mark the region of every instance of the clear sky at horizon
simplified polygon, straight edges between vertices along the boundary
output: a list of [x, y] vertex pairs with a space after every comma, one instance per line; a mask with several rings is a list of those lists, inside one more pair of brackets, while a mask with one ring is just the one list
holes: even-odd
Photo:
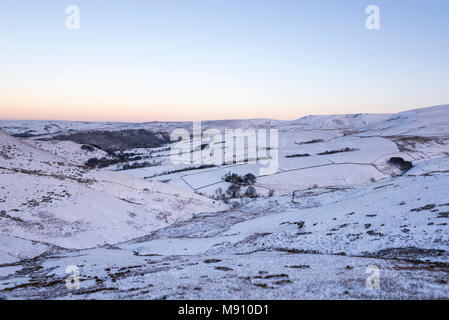
[[[449, 0], [307, 0], [151, 0], [147, 1], [129, 0], [104, 1], [98, 0], [0, 0], [0, 119], [32, 119], [110, 121], [195, 120], [243, 118], [293, 119], [310, 114], [373, 113], [390, 113], [415, 108], [449, 103]], [[377, 5], [380, 9], [380, 30], [368, 30], [365, 26], [367, 5]], [[74, 4], [80, 8], [80, 30], [67, 30], [65, 7]]]

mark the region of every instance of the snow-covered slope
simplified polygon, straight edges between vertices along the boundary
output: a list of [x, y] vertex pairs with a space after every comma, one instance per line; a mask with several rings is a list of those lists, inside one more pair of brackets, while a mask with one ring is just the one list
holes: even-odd
[[303, 130], [310, 129], [335, 130], [341, 130], [345, 129], [350, 130], [356, 130], [375, 123], [381, 122], [390, 118], [391, 114], [348, 114], [346, 115], [332, 115], [306, 116], [290, 122], [286, 122], [279, 125], [279, 129], [299, 129]]
[[82, 145], [75, 143], [71, 141], [52, 141], [32, 140], [30, 139], [26, 141], [34, 146], [38, 148], [49, 152], [57, 156], [64, 158], [69, 161], [75, 162], [82, 165], [86, 163], [89, 159], [94, 158], [102, 158], [108, 156], [107, 152], [91, 146], [86, 146], [90, 149], [83, 149]]
[[434, 136], [449, 135], [449, 129], [448, 125], [449, 121], [449, 105], [443, 105], [427, 108], [421, 108], [403, 112], [393, 115], [381, 122], [371, 124], [362, 129], [367, 135], [378, 134], [385, 136], [403, 135], [412, 136]]
[[[449, 105], [401, 112], [395, 115], [347, 115], [311, 116], [292, 121], [254, 120], [203, 121], [203, 128], [277, 128], [279, 132], [279, 170], [275, 174], [259, 175], [258, 164], [235, 164], [182, 171], [195, 165], [173, 165], [169, 158], [169, 146], [127, 150], [159, 165], [120, 172], [88, 169], [82, 165], [89, 156], [102, 157], [106, 154], [98, 149], [88, 152], [73, 142], [44, 141], [14, 138], [0, 131], [0, 298], [37, 298], [218, 299], [263, 299], [308, 298], [341, 299], [352, 298], [437, 299], [449, 297], [447, 275], [449, 257]], [[256, 188], [261, 197], [244, 201], [232, 209], [220, 202], [191, 193], [198, 192], [211, 196], [219, 186], [225, 189], [230, 185], [221, 178], [228, 172], [241, 174], [252, 173], [257, 176]], [[155, 122], [137, 124], [111, 123], [58, 123], [60, 131], [145, 129], [166, 133], [176, 128], [191, 129], [191, 123]], [[36, 133], [54, 134], [58, 131], [49, 122], [0, 122], [11, 134], [24, 134], [31, 129]], [[81, 288], [72, 292], [65, 287], [67, 265], [78, 265], [82, 270]], [[373, 265], [381, 269], [381, 290], [368, 290], [365, 285], [367, 267]], [[392, 156], [413, 162], [413, 167], [405, 173], [387, 162]], [[274, 196], [268, 197], [268, 189], [274, 189]]]
[[0, 234], [70, 248], [84, 248], [106, 243], [114, 243], [127, 240], [165, 226], [171, 223], [187, 219], [200, 212], [223, 210], [226, 206], [207, 198], [155, 182], [149, 182], [127, 175], [114, 172], [92, 170], [34, 147], [28, 143], [0, 132]]
[[[58, 250], [22, 265], [0, 265], [0, 296], [11, 298], [103, 299], [286, 299], [443, 299], [448, 297], [447, 268], [449, 261], [448, 191], [445, 187], [449, 182], [449, 158], [424, 162], [404, 176], [366, 186], [349, 189], [323, 188], [288, 196], [270, 198], [232, 210], [213, 214], [201, 214], [192, 219], [168, 226], [146, 236], [114, 246], [75, 251]], [[81, 266], [80, 290], [67, 290], [65, 268], [69, 265]], [[380, 290], [366, 288], [367, 266], [380, 269]]]

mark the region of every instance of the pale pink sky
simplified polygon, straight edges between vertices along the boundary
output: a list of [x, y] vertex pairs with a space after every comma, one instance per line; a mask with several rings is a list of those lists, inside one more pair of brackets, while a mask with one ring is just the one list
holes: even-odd
[[73, 2], [62, 0], [0, 0], [0, 119], [29, 119], [144, 122], [149, 121], [257, 118], [294, 119], [311, 114], [371, 113], [393, 113], [408, 109], [449, 103], [449, 36], [448, 1], [410, 0], [405, 13], [402, 1], [380, 1], [381, 30], [369, 30], [365, 27], [366, 7], [373, 2], [368, 0], [348, 0], [344, 1], [326, 0], [302, 1], [244, 0], [99, 1], [75, 0], [80, 10], [80, 30], [67, 30], [65, 7]]

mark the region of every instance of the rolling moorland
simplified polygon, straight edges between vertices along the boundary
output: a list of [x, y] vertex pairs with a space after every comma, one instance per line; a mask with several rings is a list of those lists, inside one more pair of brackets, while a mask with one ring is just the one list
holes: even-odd
[[[173, 164], [170, 158], [170, 133], [177, 128], [192, 130], [192, 122], [109, 123], [56, 121], [0, 121], [0, 299], [448, 299], [449, 292], [449, 105], [412, 110], [395, 114], [368, 114], [309, 116], [292, 121], [263, 119], [208, 121], [201, 122], [203, 129], [277, 129], [279, 133], [278, 170], [274, 174], [260, 175], [260, 164], [240, 163], [211, 165]], [[75, 264], [80, 270], [80, 288], [71, 290], [66, 287], [66, 267]], [[373, 265], [380, 269], [380, 288], [376, 290], [366, 288], [366, 268]], [[259, 159], [272, 153], [265, 150], [248, 151], [245, 144], [243, 150], [247, 158]], [[211, 146], [205, 144], [191, 154], [208, 152]], [[223, 144], [220, 140], [214, 148], [221, 150]]]

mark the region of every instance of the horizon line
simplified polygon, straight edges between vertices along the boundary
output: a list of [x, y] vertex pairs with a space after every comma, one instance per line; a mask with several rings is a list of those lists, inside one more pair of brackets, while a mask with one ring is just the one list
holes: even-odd
[[327, 116], [350, 115], [362, 114], [365, 115], [390, 115], [397, 114], [403, 112], [412, 111], [422, 109], [442, 107], [449, 107], [449, 103], [445, 104], [441, 104], [424, 107], [414, 107], [410, 109], [405, 109], [401, 111], [397, 112], [387, 113], [363, 112], [357, 113], [340, 113], [318, 114], [311, 114], [305, 115], [301, 117], [292, 119], [290, 120], [286, 119], [266, 118], [230, 118], [220, 119], [186, 120], [160, 120], [138, 121], [125, 121], [103, 120], [78, 120], [56, 119], [0, 119], [0, 121], [30, 121], [34, 122], [43, 121], [65, 122], [96, 123], [113, 123], [134, 124], [157, 123], [177, 123], [200, 122], [227, 121], [250, 120], [270, 120], [287, 122], [290, 121], [295, 121], [306, 117], [315, 116]]

